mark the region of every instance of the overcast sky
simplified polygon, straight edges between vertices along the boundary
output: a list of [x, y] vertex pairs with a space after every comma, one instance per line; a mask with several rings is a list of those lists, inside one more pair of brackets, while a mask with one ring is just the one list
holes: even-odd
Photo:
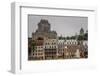
[[47, 19], [48, 21], [51, 25], [51, 30], [53, 30], [57, 32], [58, 36], [62, 36], [60, 35], [65, 36], [71, 36], [76, 34], [77, 33], [78, 34], [80, 30], [81, 26], [84, 30], [84, 31], [88, 30], [88, 18], [86, 17], [81, 17], [67, 16], [44, 16], [40, 15], [42, 16], [36, 15], [29, 15], [28, 18], [28, 37], [32, 37], [32, 32], [35, 32], [38, 27], [37, 23], [38, 24], [39, 23], [41, 19]]

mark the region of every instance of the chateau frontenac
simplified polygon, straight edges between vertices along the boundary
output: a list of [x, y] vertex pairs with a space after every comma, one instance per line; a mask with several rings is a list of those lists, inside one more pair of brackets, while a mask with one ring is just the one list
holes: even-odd
[[81, 43], [82, 44], [78, 44], [78, 41], [76, 39], [72, 40], [60, 39], [59, 38], [56, 31], [55, 30], [51, 30], [51, 24], [47, 21], [49, 20], [41, 19], [39, 23], [37, 25], [38, 27], [36, 31], [32, 33], [32, 38], [29, 38], [28, 41], [28, 59], [31, 60], [44, 60], [48, 59], [46, 60], [53, 59], [67, 59], [71, 58], [69, 59], [74, 58], [87, 58], [87, 53], [88, 49], [87, 49], [88, 47], [87, 42], [86, 40], [84, 44], [84, 41], [80, 41]]
[[56, 31], [51, 31], [51, 27], [49, 22], [48, 21], [48, 20], [41, 19], [41, 20], [38, 24], [38, 28], [35, 33], [32, 33], [32, 38], [34, 39], [38, 39], [36, 38], [40, 37], [44, 39], [48, 38], [51, 39], [56, 39], [57, 38], [57, 34]]

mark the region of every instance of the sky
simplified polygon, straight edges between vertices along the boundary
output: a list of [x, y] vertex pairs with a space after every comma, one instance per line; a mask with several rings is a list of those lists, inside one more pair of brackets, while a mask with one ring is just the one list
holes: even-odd
[[32, 37], [32, 32], [35, 32], [38, 27], [38, 25], [37, 25], [40, 21], [42, 19], [47, 19], [51, 26], [51, 31], [56, 31], [58, 36], [62, 36], [67, 37], [65, 36], [70, 36], [74, 35], [79, 34], [80, 29], [83, 28], [85, 32], [87, 29], [88, 31], [88, 17], [84, 17], [74, 16], [52, 16], [38, 15], [28, 15], [28, 37]]

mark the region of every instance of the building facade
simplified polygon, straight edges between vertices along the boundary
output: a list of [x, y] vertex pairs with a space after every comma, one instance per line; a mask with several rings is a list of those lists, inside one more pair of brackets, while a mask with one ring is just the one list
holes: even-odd
[[57, 39], [46, 39], [45, 42], [45, 59], [55, 59], [56, 57], [58, 45], [57, 47]]
[[32, 34], [32, 39], [35, 43], [34, 48], [36, 49], [32, 49], [33, 55], [31, 55], [32, 58], [37, 60], [42, 59], [51, 59], [56, 58], [57, 48], [57, 35], [56, 31], [51, 31], [50, 22], [49, 24], [48, 20], [41, 19], [41, 20], [38, 24], [38, 29], [34, 32]]
[[[47, 21], [49, 20], [41, 19], [39, 23], [38, 22], [38, 27], [36, 31], [32, 33], [32, 38], [29, 38], [28, 41], [28, 59], [31, 60], [44, 60], [48, 59], [46, 60], [53, 59], [71, 59], [78, 58], [76, 59], [81, 58], [87, 58], [88, 56], [88, 46], [87, 41], [80, 41], [80, 42], [76, 39], [58, 39], [58, 37], [56, 31], [51, 31], [51, 27], [49, 22]], [[83, 35], [83, 31], [81, 30], [82, 35]]]
[[35, 48], [33, 51], [33, 58], [36, 59], [40, 59], [38, 60], [44, 59], [44, 54], [45, 56], [44, 51], [44, 40], [41, 38], [37, 38], [39, 39], [35, 40], [35, 44], [34, 48]]

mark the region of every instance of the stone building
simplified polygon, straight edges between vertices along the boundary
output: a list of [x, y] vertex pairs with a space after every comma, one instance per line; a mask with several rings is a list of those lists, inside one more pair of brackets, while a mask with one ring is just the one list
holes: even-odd
[[[75, 38], [74, 40], [70, 39], [66, 40], [67, 39], [58, 39], [58, 37], [56, 31], [51, 31], [51, 27], [49, 22], [47, 21], [49, 20], [41, 19], [39, 23], [38, 22], [38, 27], [35, 32], [32, 33], [32, 38], [29, 38], [28, 41], [28, 59], [31, 60], [39, 60], [54, 59], [66, 59], [81, 58], [87, 58], [88, 56], [88, 48], [87, 41], [82, 41], [79, 45], [78, 42]], [[81, 34], [85, 33], [84, 32], [82, 28], [81, 30]]]
[[44, 41], [45, 45], [45, 59], [55, 59], [57, 55], [57, 47], [58, 49], [57, 43], [57, 39], [47, 39]]
[[78, 41], [76, 40], [67, 40], [62, 39], [58, 40], [58, 58], [72, 59], [70, 58], [74, 59], [72, 58], [86, 58], [87, 57], [87, 53], [88, 49], [86, 48], [88, 48], [86, 42], [82, 43], [84, 44], [78, 45]]
[[32, 34], [32, 40], [36, 41], [35, 42], [35, 50], [33, 51], [32, 49], [33, 53], [33, 56], [31, 56], [35, 59], [50, 59], [55, 58], [57, 51], [57, 35], [56, 31], [51, 31], [51, 27], [49, 22], [47, 21], [49, 20], [41, 19], [39, 23], [38, 24], [38, 29], [34, 32]]
[[35, 47], [34, 45], [35, 49], [33, 51], [33, 58], [36, 59], [40, 59], [38, 60], [44, 59], [44, 54], [45, 56], [44, 52], [45, 54], [44, 49], [44, 40], [41, 38], [37, 38], [39, 39], [35, 40]]
[[58, 58], [64, 58], [64, 40], [58, 40]]
[[38, 24], [38, 28], [35, 33], [34, 31], [32, 34], [32, 39], [35, 40], [39, 37], [43, 38], [44, 40], [49, 38], [50, 39], [57, 39], [57, 35], [56, 31], [51, 31], [50, 22], [49, 24], [48, 20], [42, 19], [41, 20]]

